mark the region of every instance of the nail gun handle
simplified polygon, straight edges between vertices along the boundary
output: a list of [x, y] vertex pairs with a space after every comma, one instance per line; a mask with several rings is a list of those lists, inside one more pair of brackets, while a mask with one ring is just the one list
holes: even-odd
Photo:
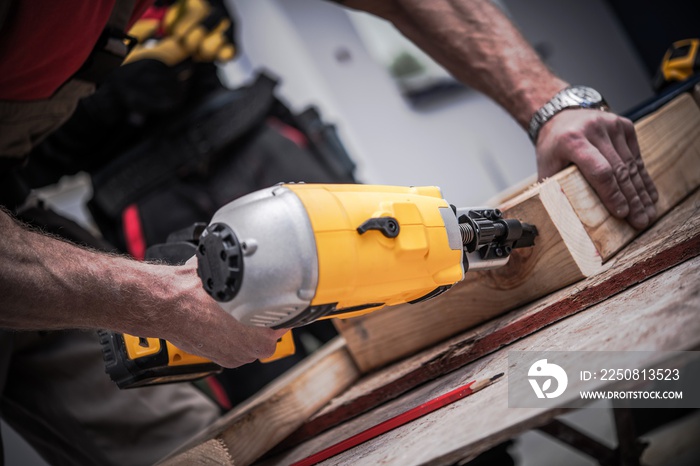
[[293, 355], [295, 352], [295, 344], [291, 330], [286, 333], [278, 340], [277, 344], [276, 349], [273, 355], [267, 358], [261, 359], [260, 358], [260, 362], [265, 363], [271, 362], [280, 359]]
[[[107, 372], [115, 383], [122, 389], [187, 381], [192, 381], [221, 372], [222, 367], [207, 359], [184, 352], [165, 340], [157, 338], [142, 338], [130, 335], [101, 330], [98, 334], [101, 342]], [[295, 346], [291, 330], [281, 337], [278, 341], [275, 353], [268, 358], [260, 360], [264, 363], [271, 362], [295, 354]]]
[[184, 352], [167, 341], [159, 338], [144, 338], [103, 330], [98, 331], [103, 353], [106, 370], [112, 380], [122, 389], [161, 384], [196, 380], [220, 372], [223, 368], [207, 359]]

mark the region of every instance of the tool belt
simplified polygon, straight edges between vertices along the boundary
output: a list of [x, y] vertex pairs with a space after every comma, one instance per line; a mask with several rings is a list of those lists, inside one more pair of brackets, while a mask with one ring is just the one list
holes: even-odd
[[[92, 174], [93, 196], [88, 207], [105, 238], [121, 249], [139, 257], [146, 246], [165, 241], [169, 233], [197, 222], [206, 222], [220, 206], [248, 192], [282, 181], [354, 182], [354, 164], [343, 147], [333, 126], [323, 123], [315, 107], [294, 115], [274, 94], [277, 81], [261, 73], [251, 85], [234, 90], [219, 90], [205, 100], [182, 117], [170, 121], [151, 135], [126, 151], [113, 161]], [[271, 128], [268, 122], [272, 118], [302, 133], [308, 142], [308, 156], [292, 160], [300, 149]], [[300, 179], [288, 179], [297, 175]]]

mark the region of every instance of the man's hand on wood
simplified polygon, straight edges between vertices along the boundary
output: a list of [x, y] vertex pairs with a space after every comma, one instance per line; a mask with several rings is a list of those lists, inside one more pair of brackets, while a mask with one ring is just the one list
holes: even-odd
[[540, 179], [553, 175], [572, 163], [576, 165], [597, 193], [606, 207], [615, 217], [627, 220], [634, 228], [642, 229], [648, 226], [656, 217], [656, 209], [654, 204], [658, 199], [658, 193], [644, 166], [641, 156], [634, 127], [631, 121], [617, 115], [597, 110], [573, 109], [560, 112], [544, 125], [540, 132], [536, 148], [537, 156], [538, 175]]

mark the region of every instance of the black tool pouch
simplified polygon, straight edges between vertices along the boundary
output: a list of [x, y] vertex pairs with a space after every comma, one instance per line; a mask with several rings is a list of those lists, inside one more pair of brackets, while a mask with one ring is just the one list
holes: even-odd
[[[234, 90], [221, 90], [206, 98], [199, 104], [182, 118], [169, 120], [148, 137], [93, 174], [93, 197], [88, 206], [103, 235], [120, 249], [139, 257], [145, 247], [165, 241], [169, 233], [197, 222], [207, 222], [218, 208], [236, 198], [255, 190], [286, 181], [338, 183], [352, 183], [354, 165], [339, 140], [334, 127], [323, 123], [315, 108], [296, 116], [274, 96], [276, 81], [262, 73], [250, 86]], [[302, 133], [308, 142], [304, 148], [285, 137], [269, 123], [270, 118], [278, 119]], [[138, 245], [134, 249], [134, 234]]]
[[342, 183], [355, 183], [354, 173], [356, 166], [339, 138], [336, 126], [323, 121], [319, 112], [315, 106], [310, 106], [300, 113], [296, 115], [279, 100], [273, 109], [273, 115], [285, 123], [297, 129], [303, 133], [309, 144], [309, 149], [313, 152], [317, 159], [335, 178], [335, 182]]

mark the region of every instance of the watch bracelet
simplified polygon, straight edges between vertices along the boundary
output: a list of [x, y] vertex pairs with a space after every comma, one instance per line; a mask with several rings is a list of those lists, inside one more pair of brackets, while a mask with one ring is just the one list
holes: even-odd
[[531, 139], [532, 143], [536, 145], [539, 133], [543, 125], [549, 121], [554, 116], [560, 112], [569, 109], [593, 109], [605, 111], [609, 111], [609, 106], [601, 94], [602, 99], [600, 105], [593, 106], [573, 105], [566, 105], [562, 97], [570, 89], [579, 86], [568, 86], [558, 92], [546, 103], [535, 112], [530, 120], [528, 131], [528, 135]]

